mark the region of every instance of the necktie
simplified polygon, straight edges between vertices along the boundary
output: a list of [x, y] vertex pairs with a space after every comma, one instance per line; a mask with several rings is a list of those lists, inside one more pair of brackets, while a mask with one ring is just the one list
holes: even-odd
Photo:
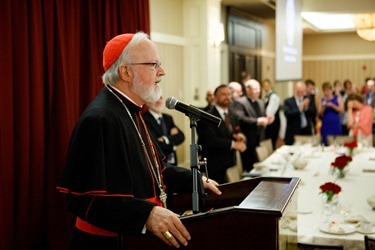
[[[300, 114], [301, 124], [301, 128], [305, 128], [307, 125], [307, 121], [306, 116], [304, 111], [301, 111]], [[299, 100], [299, 106], [302, 105], [303, 100]]]
[[230, 133], [232, 132], [232, 127], [229, 116], [228, 115], [225, 111], [224, 114], [224, 120], [227, 127]]
[[256, 101], [251, 101], [251, 104], [255, 112], [257, 117], [261, 117], [262, 116], [261, 111], [259, 105], [260, 104]]
[[159, 119], [160, 125], [162, 129], [163, 135], [168, 135], [168, 133], [166, 125], [162, 117], [159, 117]]

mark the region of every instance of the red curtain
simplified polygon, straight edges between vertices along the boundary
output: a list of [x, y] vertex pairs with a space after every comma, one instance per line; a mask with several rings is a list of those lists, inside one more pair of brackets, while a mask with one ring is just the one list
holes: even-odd
[[148, 0], [0, 0], [0, 183], [0, 249], [65, 249], [70, 229], [73, 224], [73, 217], [67, 213], [64, 195], [56, 192], [56, 186], [64, 165], [65, 155], [71, 132], [79, 115], [102, 87], [101, 78], [103, 72], [101, 60], [104, 46], [111, 37], [123, 33], [133, 33], [140, 30], [150, 33]]

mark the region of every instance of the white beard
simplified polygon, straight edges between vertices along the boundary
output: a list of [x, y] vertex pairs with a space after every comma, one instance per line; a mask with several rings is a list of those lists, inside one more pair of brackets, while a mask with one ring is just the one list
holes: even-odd
[[137, 94], [143, 101], [153, 103], [160, 99], [162, 95], [162, 89], [157, 85], [152, 85], [152, 86], [148, 88], [140, 81], [137, 73], [136, 72], [133, 79], [133, 83], [131, 89], [135, 94]]

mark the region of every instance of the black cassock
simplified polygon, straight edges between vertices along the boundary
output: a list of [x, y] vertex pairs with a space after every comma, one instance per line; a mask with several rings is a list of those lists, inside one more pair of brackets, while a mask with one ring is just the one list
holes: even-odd
[[[156, 204], [146, 200], [159, 195], [160, 191], [147, 160], [138, 134], [126, 110], [119, 100], [108, 90], [108, 89], [103, 88], [96, 98], [90, 104], [79, 119], [75, 127], [71, 137], [64, 170], [58, 188], [62, 192], [68, 193], [68, 207], [71, 212], [81, 219], [99, 228], [120, 234], [133, 235], [141, 234], [151, 210]], [[166, 164], [160, 159], [164, 157], [153, 139], [157, 152], [156, 158], [161, 167], [163, 180], [167, 193], [181, 193], [192, 192], [192, 176], [190, 170]], [[106, 250], [111, 248], [105, 241], [110, 237], [104, 237], [84, 234], [75, 228], [71, 239], [72, 249], [79, 249], [93, 244], [99, 250], [101, 242], [106, 245]], [[146, 137], [145, 129], [140, 113], [141, 108], [113, 89], [113, 90], [130, 112], [146, 145], [148, 153], [151, 157], [149, 144]], [[75, 237], [80, 239], [74, 241]]]

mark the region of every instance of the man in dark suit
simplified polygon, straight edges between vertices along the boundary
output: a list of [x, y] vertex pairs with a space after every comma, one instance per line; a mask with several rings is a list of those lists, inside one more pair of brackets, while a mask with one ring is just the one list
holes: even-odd
[[247, 139], [247, 150], [242, 153], [241, 156], [244, 171], [250, 171], [253, 169], [253, 165], [257, 160], [255, 148], [259, 145], [259, 142], [265, 138], [265, 126], [272, 123], [274, 120], [274, 115], [267, 116], [265, 112], [265, 106], [264, 102], [260, 98], [260, 85], [258, 81], [252, 79], [245, 82], [246, 92], [246, 96], [241, 97], [234, 101], [231, 106], [231, 109], [239, 121], [241, 129], [246, 137]]
[[231, 101], [231, 92], [227, 85], [221, 85], [214, 90], [215, 101], [215, 106], [208, 112], [222, 119], [222, 121], [219, 128], [213, 128], [200, 123], [199, 136], [199, 143], [202, 147], [202, 156], [207, 158], [207, 162], [208, 174], [210, 178], [214, 178], [219, 183], [226, 183], [226, 170], [231, 167], [236, 165], [236, 150], [243, 152], [246, 148], [245, 137], [239, 130], [239, 125], [237, 120], [228, 109], [228, 107]]
[[294, 135], [312, 135], [312, 130], [311, 123], [312, 125], [311, 117], [313, 117], [312, 113], [314, 112], [310, 103], [310, 98], [305, 96], [306, 92], [306, 86], [304, 82], [300, 81], [295, 84], [295, 92], [294, 96], [289, 98], [285, 99], [284, 104], [284, 114], [286, 118], [287, 122], [285, 136], [285, 145], [292, 145], [294, 142]]
[[306, 96], [310, 99], [309, 102], [309, 120], [311, 123], [312, 134], [314, 134], [316, 133], [317, 113], [317, 107], [316, 92], [316, 88], [314, 80], [308, 79], [305, 81], [306, 87]]
[[143, 118], [149, 130], [153, 137], [157, 139], [158, 144], [167, 158], [167, 162], [173, 165], [177, 165], [177, 160], [176, 147], [184, 142], [185, 138], [184, 133], [174, 124], [173, 117], [169, 115], [161, 112], [164, 106], [164, 100], [162, 96], [159, 100], [154, 103], [147, 103], [148, 110], [143, 114]]

